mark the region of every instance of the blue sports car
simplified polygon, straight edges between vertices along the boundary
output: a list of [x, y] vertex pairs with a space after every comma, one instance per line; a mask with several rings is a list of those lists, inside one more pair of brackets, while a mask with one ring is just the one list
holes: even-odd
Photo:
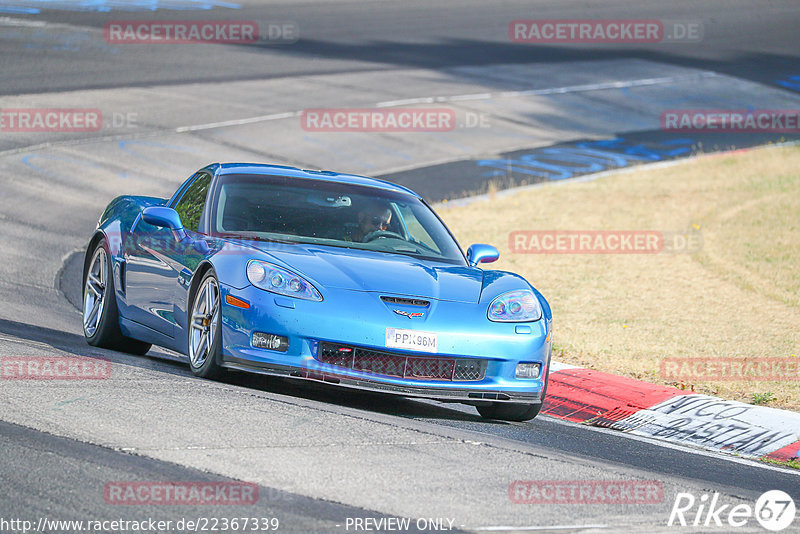
[[168, 199], [139, 196], [120, 196], [107, 205], [85, 255], [83, 283], [83, 323], [86, 340], [91, 345], [144, 355], [154, 343], [188, 355], [191, 371], [199, 377], [219, 378], [227, 369], [317, 381], [353, 388], [471, 404], [486, 418], [522, 421], [537, 416], [545, 396], [552, 345], [552, 316], [547, 300], [525, 279], [513, 273], [480, 269], [477, 265], [497, 260], [498, 249], [484, 244], [471, 245], [465, 255], [443, 222], [417, 194], [399, 185], [367, 177], [273, 165], [245, 164], [212, 164], [195, 173]]

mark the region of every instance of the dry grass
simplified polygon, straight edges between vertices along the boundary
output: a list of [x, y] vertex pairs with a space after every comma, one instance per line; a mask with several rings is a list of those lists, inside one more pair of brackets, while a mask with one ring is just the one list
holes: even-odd
[[[636, 170], [591, 182], [554, 185], [475, 202], [465, 207], [439, 206], [438, 211], [462, 244], [485, 242], [496, 244], [502, 253], [496, 268], [521, 273], [547, 297], [554, 311], [556, 360], [653, 382], [673, 385], [750, 403], [755, 395], [775, 394], [770, 406], [800, 410], [800, 382], [732, 381], [677, 384], [661, 377], [658, 363], [666, 357], [735, 358], [751, 361], [769, 357], [800, 358], [800, 147], [760, 149], [742, 153], [706, 156], [669, 167]], [[700, 228], [704, 247], [695, 254], [614, 255], [580, 254], [511, 254], [508, 235], [513, 230], [650, 230], [683, 231]]]

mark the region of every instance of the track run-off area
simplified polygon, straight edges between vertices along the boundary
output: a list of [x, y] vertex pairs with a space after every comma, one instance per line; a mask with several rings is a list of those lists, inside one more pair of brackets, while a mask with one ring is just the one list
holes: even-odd
[[[143, 358], [92, 348], [84, 342], [81, 326], [78, 261], [105, 205], [121, 193], [167, 197], [195, 170], [211, 162], [254, 161], [385, 177], [413, 188], [433, 203], [528, 183], [567, 180], [599, 172], [686, 157], [696, 153], [793, 140], [789, 133], [719, 134], [663, 131], [661, 112], [678, 109], [800, 109], [800, 93], [795, 89], [798, 11], [788, 1], [760, 9], [761, 19], [747, 18], [752, 3], [678, 4], [611, 2], [591, 17], [701, 21], [704, 27], [703, 42], [626, 46], [529, 46], [508, 41], [508, 22], [518, 19], [571, 19], [588, 17], [581, 2], [426, 3], [422, 2], [186, 2], [159, 2], [164, 9], [137, 11], [153, 4], [132, 2], [119, 12], [113, 3], [0, 1], [0, 110], [90, 108], [100, 119], [100, 128], [89, 132], [0, 132], [0, 357], [80, 356], [110, 364], [110, 374], [102, 380], [0, 380], [0, 438], [2, 442], [0, 518], [97, 520], [168, 520], [247, 517], [278, 518], [280, 531], [306, 532], [389, 531], [404, 517], [411, 531], [697, 532], [706, 527], [667, 525], [678, 493], [715, 497], [720, 506], [753, 505], [763, 492], [778, 488], [800, 499], [798, 472], [731, 456], [543, 416], [527, 423], [486, 422], [467, 406], [355, 393], [321, 386], [235, 374], [220, 383], [194, 378], [182, 357], [156, 348]], [[293, 43], [146, 45], [109, 44], [104, 37], [104, 23], [114, 19], [291, 21], [301, 36]], [[108, 497], [109, 484], [132, 481], [246, 482], [258, 490], [256, 502], [233, 505], [121, 506]], [[453, 122], [439, 131], [329, 132], [308, 124], [309, 109], [437, 109]], [[531, 504], [518, 481], [597, 481], [658, 487], [659, 494], [646, 504]], [[735, 532], [764, 532], [754, 518]]]

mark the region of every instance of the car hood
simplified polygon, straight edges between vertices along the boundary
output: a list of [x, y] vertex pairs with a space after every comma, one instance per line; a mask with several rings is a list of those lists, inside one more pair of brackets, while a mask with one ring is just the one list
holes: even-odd
[[340, 289], [419, 297], [431, 299], [473, 303], [479, 303], [483, 282], [483, 270], [474, 267], [460, 266], [418, 259], [410, 256], [344, 248], [302, 244], [252, 243], [255, 247], [276, 260], [275, 263], [293, 270], [320, 285], [320, 289]]

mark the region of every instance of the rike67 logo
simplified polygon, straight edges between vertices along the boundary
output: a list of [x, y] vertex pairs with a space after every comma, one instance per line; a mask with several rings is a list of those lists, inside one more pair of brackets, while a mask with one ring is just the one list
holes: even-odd
[[781, 531], [789, 527], [794, 522], [796, 511], [795, 504], [791, 496], [780, 490], [771, 490], [762, 494], [756, 501], [754, 506], [744, 503], [735, 505], [719, 503], [720, 493], [702, 494], [699, 499], [690, 493], [678, 493], [671, 511], [668, 522], [668, 526], [713, 527], [746, 527], [753, 518], [765, 529], [775, 532]]

